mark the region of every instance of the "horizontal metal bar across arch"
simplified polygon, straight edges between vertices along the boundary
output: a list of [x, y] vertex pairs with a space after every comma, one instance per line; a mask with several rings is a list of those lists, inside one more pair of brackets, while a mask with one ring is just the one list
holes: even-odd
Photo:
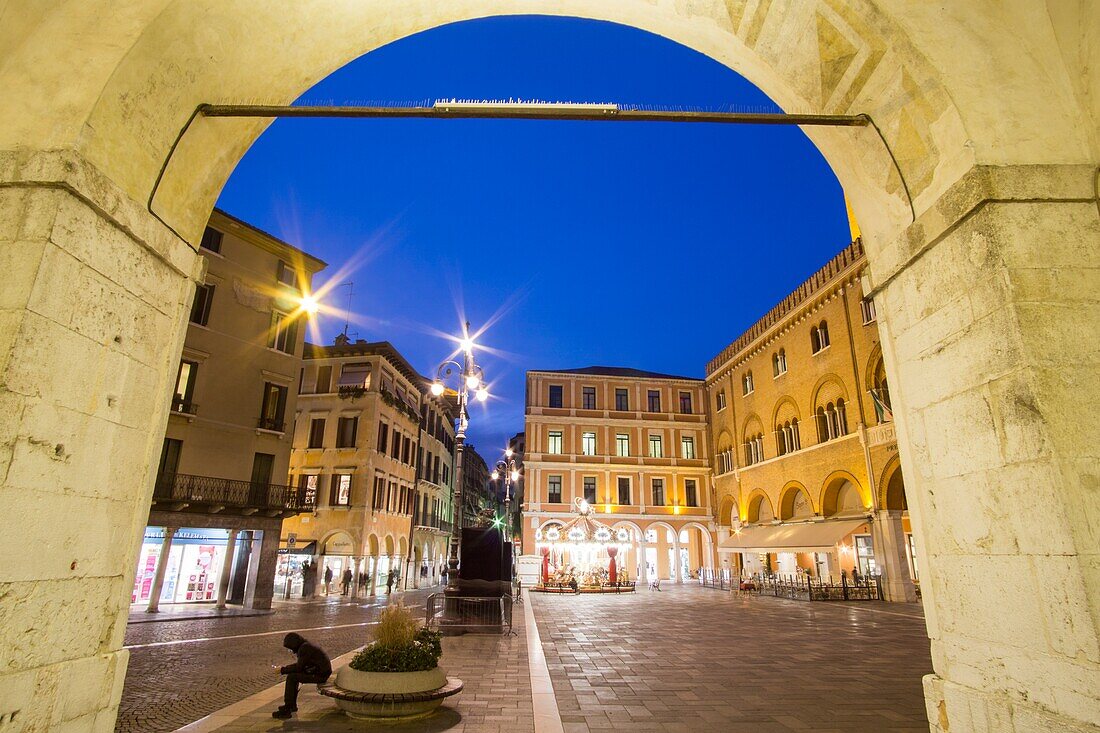
[[866, 114], [849, 115], [725, 112], [678, 110], [609, 109], [596, 106], [541, 105], [423, 106], [290, 106], [234, 104], [202, 104], [197, 111], [205, 117], [240, 118], [413, 118], [436, 119], [507, 119], [703, 123], [859, 127], [870, 125], [870, 118]]

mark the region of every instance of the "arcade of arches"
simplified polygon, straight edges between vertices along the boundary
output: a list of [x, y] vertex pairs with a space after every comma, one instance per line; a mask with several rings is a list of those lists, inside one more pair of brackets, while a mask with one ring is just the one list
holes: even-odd
[[265, 122], [198, 118], [180, 135], [199, 103], [290, 101], [334, 69], [388, 41], [442, 24], [487, 15], [542, 12], [608, 20], [660, 34], [726, 63], [791, 111], [870, 114], [874, 127], [808, 129], [848, 193], [863, 229], [897, 428], [935, 670], [924, 682], [932, 727], [943, 731], [1095, 730], [1100, 724], [1100, 574], [1097, 440], [1100, 431], [1097, 165], [1100, 160], [1100, 15], [1087, 0], [928, 3], [905, 0], [805, 0], [801, 2], [528, 0], [224, 3], [160, 0], [141, 2], [10, 0], [0, 6], [0, 89], [0, 251], [6, 278], [0, 297], [0, 500], [11, 517], [9, 545], [35, 549], [0, 572], [0, 716], [17, 710], [24, 729], [106, 730], [117, 710], [127, 658], [122, 646], [129, 592], [194, 282], [203, 277], [195, 251], [216, 195]]

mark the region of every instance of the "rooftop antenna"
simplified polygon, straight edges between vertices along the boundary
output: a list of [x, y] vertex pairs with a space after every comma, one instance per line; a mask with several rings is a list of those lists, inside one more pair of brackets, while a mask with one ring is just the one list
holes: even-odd
[[354, 286], [353, 281], [348, 281], [340, 284], [338, 287], [348, 287], [347, 304], [345, 310], [345, 325], [343, 331], [343, 336], [348, 337], [348, 332], [350, 320], [350, 310]]

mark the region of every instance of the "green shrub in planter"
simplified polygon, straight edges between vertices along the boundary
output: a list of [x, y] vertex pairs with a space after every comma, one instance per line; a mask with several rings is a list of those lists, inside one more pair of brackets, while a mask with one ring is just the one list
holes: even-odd
[[442, 654], [441, 634], [425, 628], [417, 628], [417, 622], [401, 604], [386, 608], [382, 611], [375, 633], [375, 640], [356, 655], [349, 664], [352, 669], [364, 672], [414, 672], [435, 669]]

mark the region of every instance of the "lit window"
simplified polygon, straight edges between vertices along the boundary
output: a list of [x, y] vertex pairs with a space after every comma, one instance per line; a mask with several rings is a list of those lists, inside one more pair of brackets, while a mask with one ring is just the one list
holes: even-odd
[[745, 373], [742, 378], [743, 391], [743, 395], [747, 395], [753, 392], [754, 390], [753, 376], [751, 370]]
[[177, 412], [185, 414], [194, 414], [196, 407], [193, 402], [193, 398], [198, 366], [195, 362], [181, 361], [178, 373], [176, 389], [173, 398], [172, 409]]
[[629, 440], [629, 434], [616, 434], [616, 452], [618, 457], [627, 457], [630, 455]]
[[596, 477], [583, 477], [583, 498], [590, 504], [596, 504]]
[[681, 451], [683, 459], [695, 459], [694, 442], [693, 437], [684, 436], [681, 440]]
[[649, 435], [650, 457], [655, 458], [659, 458], [663, 457], [662, 435]]
[[547, 452], [551, 454], [562, 454], [562, 431], [550, 431], [548, 434], [548, 443]]
[[332, 483], [331, 504], [334, 506], [346, 506], [350, 504], [350, 500], [351, 474], [334, 474]]
[[596, 454], [596, 434], [593, 432], [584, 432], [582, 435], [582, 455], [595, 456]]
[[725, 409], [726, 405], [726, 397], [724, 389], [720, 389], [716, 394], [716, 410], [721, 411]]
[[308, 506], [314, 506], [316, 503], [319, 476], [316, 474], [304, 474], [299, 476], [299, 482], [298, 486], [300, 491], [302, 504]]

